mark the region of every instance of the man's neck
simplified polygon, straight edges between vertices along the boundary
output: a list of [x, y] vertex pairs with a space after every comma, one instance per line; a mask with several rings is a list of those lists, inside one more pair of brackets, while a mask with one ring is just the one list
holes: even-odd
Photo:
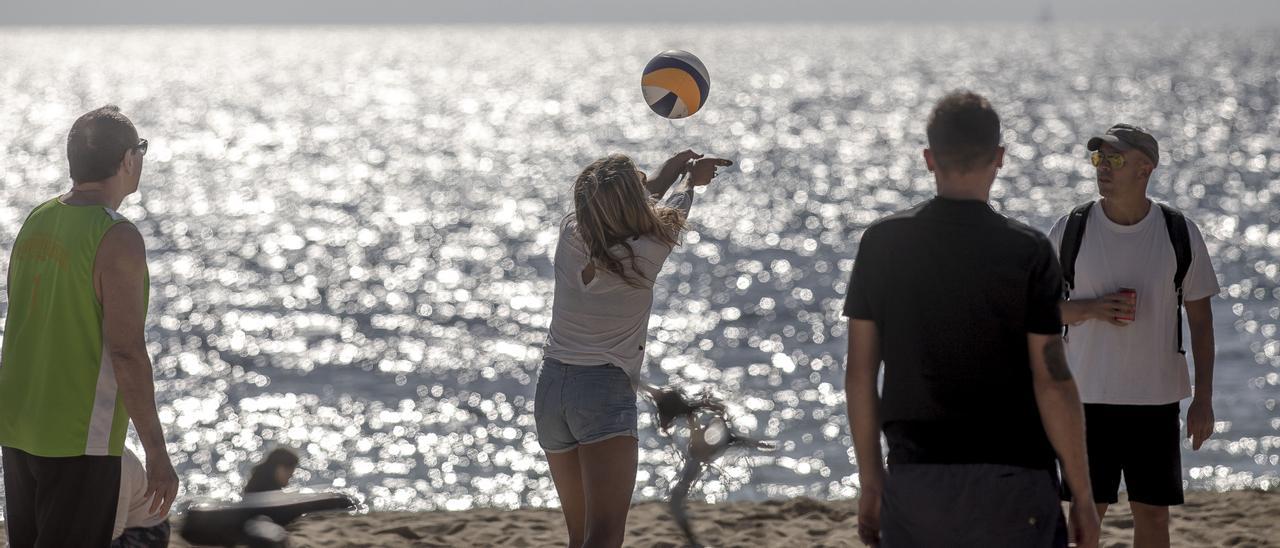
[[1148, 215], [1152, 202], [1144, 195], [1138, 195], [1131, 198], [1104, 198], [1099, 201], [1107, 218], [1118, 225], [1129, 226], [1139, 223]]
[[70, 191], [62, 196], [62, 202], [68, 205], [82, 206], [99, 205], [115, 210], [119, 209], [124, 197], [110, 191], [109, 187], [102, 182], [75, 184]]
[[969, 200], [985, 202], [989, 201], [990, 190], [991, 186], [990, 180], [981, 185], [979, 181], [967, 180], [944, 180], [940, 176], [936, 180], [938, 197], [956, 200]]

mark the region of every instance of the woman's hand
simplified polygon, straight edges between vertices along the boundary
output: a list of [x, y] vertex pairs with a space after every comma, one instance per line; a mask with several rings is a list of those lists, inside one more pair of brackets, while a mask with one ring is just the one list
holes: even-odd
[[712, 157], [703, 157], [690, 162], [688, 170], [690, 175], [687, 184], [692, 187], [695, 186], [703, 186], [709, 184], [713, 178], [717, 176], [717, 169], [721, 167], [725, 167], [733, 165], [732, 160]]
[[676, 154], [664, 163], [660, 169], [658, 175], [659, 178], [668, 178], [674, 180], [685, 173], [692, 161], [702, 158], [702, 154], [697, 153], [691, 149], [687, 149]]
[[654, 177], [649, 178], [644, 184], [650, 194], [656, 197], [661, 197], [675, 184], [679, 177], [685, 174], [693, 161], [704, 156], [689, 149], [678, 153], [665, 162]]

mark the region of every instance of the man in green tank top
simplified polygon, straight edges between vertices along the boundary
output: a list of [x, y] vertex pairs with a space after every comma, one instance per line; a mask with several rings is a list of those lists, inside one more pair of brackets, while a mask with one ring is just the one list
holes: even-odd
[[147, 143], [117, 107], [109, 105], [80, 116], [69, 133], [67, 145], [72, 190], [37, 207], [26, 219], [14, 243], [7, 274], [8, 307], [0, 359], [0, 450], [3, 456], [7, 532], [11, 546], [106, 546], [110, 543], [119, 492], [122, 453], [128, 422], [132, 420], [145, 450], [150, 511], [166, 515], [178, 489], [178, 480], [168, 456], [155, 404], [151, 365], [143, 336], [149, 289], [144, 243], [136, 227], [116, 211], [125, 197], [137, 190]]

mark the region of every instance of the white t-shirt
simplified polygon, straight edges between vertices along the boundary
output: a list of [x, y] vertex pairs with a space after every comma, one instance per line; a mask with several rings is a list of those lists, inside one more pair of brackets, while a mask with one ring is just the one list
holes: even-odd
[[[588, 366], [610, 364], [623, 369], [630, 377], [634, 385], [639, 386], [648, 326], [653, 302], [653, 284], [673, 247], [651, 236], [640, 237], [627, 242], [636, 258], [634, 265], [630, 259], [622, 260], [624, 269], [638, 280], [642, 287], [633, 287], [617, 275], [602, 268], [595, 269], [595, 277], [588, 283], [582, 282], [581, 273], [589, 263], [589, 250], [578, 234], [575, 221], [568, 219], [559, 227], [561, 231], [554, 259], [555, 276], [554, 297], [549, 331], [544, 348], [544, 356], [568, 364]], [[689, 212], [694, 194], [674, 191], [663, 202], [663, 206]], [[613, 251], [618, 257], [627, 257], [628, 253], [620, 244]]]
[[120, 537], [125, 529], [139, 527], [145, 528], [158, 525], [168, 518], [164, 515], [152, 516], [149, 510], [151, 500], [144, 498], [147, 488], [147, 478], [145, 469], [137, 456], [129, 449], [125, 447], [121, 460], [121, 479], [119, 496], [112, 539]]
[[[1135, 320], [1123, 327], [1099, 320], [1090, 320], [1068, 327], [1067, 357], [1084, 403], [1154, 405], [1173, 403], [1191, 396], [1187, 357], [1177, 352], [1177, 298], [1173, 283], [1176, 266], [1176, 257], [1161, 209], [1154, 202], [1141, 222], [1130, 226], [1119, 225], [1108, 218], [1098, 202], [1090, 211], [1075, 267], [1075, 286], [1071, 293], [1071, 299], [1090, 299], [1115, 292], [1124, 287], [1136, 289], [1137, 297]], [[1187, 219], [1192, 259], [1183, 284], [1184, 301], [1193, 301], [1216, 295], [1219, 287], [1203, 237], [1195, 223]], [[1050, 240], [1059, 254], [1067, 217], [1057, 220], [1050, 233]], [[1184, 348], [1190, 352], [1190, 337], [1184, 337]]]

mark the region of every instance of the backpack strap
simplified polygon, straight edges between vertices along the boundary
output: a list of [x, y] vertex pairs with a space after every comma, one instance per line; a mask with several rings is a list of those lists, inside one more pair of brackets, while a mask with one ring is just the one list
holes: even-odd
[[1190, 266], [1192, 256], [1189, 233], [1184, 215], [1179, 211], [1165, 204], [1159, 204], [1162, 211], [1168, 233], [1175, 253], [1176, 263], [1176, 269], [1173, 280], [1177, 301], [1175, 312], [1177, 320], [1177, 332], [1178, 350], [1179, 354], [1185, 354], [1182, 331], [1183, 283]]
[[1064, 288], [1065, 296], [1069, 297], [1070, 290], [1074, 288], [1075, 262], [1082, 244], [1087, 221], [1094, 202], [1090, 201], [1075, 208], [1069, 214], [1060, 245], [1060, 254], [1059, 258], [1064, 280]]
[[[1063, 299], [1069, 299], [1071, 291], [1074, 287], [1075, 262], [1082, 244], [1088, 217], [1094, 203], [1091, 201], [1074, 208], [1068, 216], [1066, 224], [1059, 247], [1059, 259], [1064, 281], [1063, 290]], [[1068, 332], [1068, 326], [1064, 324], [1062, 336], [1066, 337]]]
[[1080, 255], [1080, 243], [1084, 243], [1084, 225], [1088, 223], [1089, 213], [1093, 208], [1093, 201], [1076, 206], [1066, 218], [1066, 229], [1062, 230], [1062, 241], [1059, 246], [1059, 255], [1057, 259], [1062, 267], [1062, 296], [1071, 297], [1071, 289], [1075, 289], [1075, 257]]

